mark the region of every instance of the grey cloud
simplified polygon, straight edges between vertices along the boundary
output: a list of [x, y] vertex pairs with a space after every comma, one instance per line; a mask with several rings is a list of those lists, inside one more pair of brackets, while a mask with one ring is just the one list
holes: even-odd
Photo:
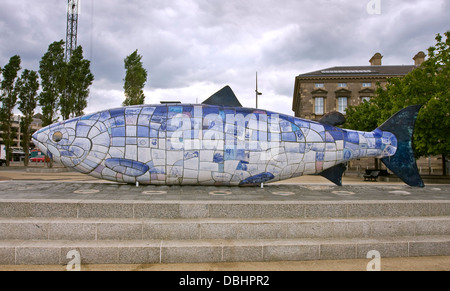
[[[260, 86], [268, 99], [274, 94], [284, 102], [276, 109], [289, 114], [291, 105], [284, 101], [291, 99], [296, 75], [330, 66], [347, 65], [367, 65], [370, 57], [378, 51], [385, 55], [385, 64], [409, 64], [414, 54], [433, 45], [435, 34], [449, 29], [448, 24], [449, 0], [381, 0], [382, 15], [369, 15], [365, 9], [370, 0], [286, 0], [282, 1], [264, 0], [239, 1], [235, 0], [177, 0], [165, 1], [81, 0], [81, 10], [77, 43], [83, 46], [86, 57], [92, 60], [92, 70], [96, 78], [91, 91], [92, 106], [119, 106], [125, 72], [123, 65], [123, 59], [137, 49], [143, 57], [143, 63], [149, 74], [146, 91], [166, 97], [170, 92], [181, 96], [184, 89], [189, 96], [207, 97], [215, 92], [207, 92], [230, 84], [245, 104], [254, 105], [255, 71], [260, 72]], [[37, 69], [42, 56], [51, 42], [65, 38], [65, 1], [4, 0], [0, 5], [0, 67], [13, 55], [18, 53], [24, 61], [24, 68]], [[157, 101], [159, 96], [151, 96], [151, 101]]]
[[[0, 66], [4, 65], [12, 55], [19, 54], [22, 59], [22, 66], [27, 68], [36, 70], [40, 59], [47, 49], [49, 44], [53, 41], [63, 39], [65, 32], [65, 15], [57, 15], [50, 13], [56, 7], [64, 9], [65, 5], [60, 1], [51, 0], [42, 2], [30, 1], [3, 1], [0, 5]], [[47, 24], [54, 22], [59, 22], [64, 21], [60, 29]]]

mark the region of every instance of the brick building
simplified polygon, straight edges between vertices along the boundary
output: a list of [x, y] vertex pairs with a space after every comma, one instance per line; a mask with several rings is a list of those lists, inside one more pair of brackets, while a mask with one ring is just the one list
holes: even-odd
[[388, 78], [404, 76], [423, 63], [425, 56], [424, 52], [419, 52], [414, 58], [414, 65], [404, 66], [382, 66], [382, 60], [383, 56], [377, 52], [370, 60], [370, 66], [346, 66], [329, 68], [296, 76], [293, 100], [293, 109], [295, 116], [312, 120], [318, 120], [325, 114], [334, 111], [338, 111], [344, 114], [347, 107], [359, 105], [363, 100], [369, 99], [375, 95], [376, 85], [379, 82], [381, 86], [385, 86]]
[[[15, 135], [13, 142], [12, 148], [15, 149], [20, 149], [21, 147], [21, 141], [23, 138], [23, 134], [20, 127], [21, 117], [20, 115], [14, 115], [12, 121], [12, 128]], [[30, 127], [31, 132], [34, 132], [42, 128], [42, 119], [41, 121], [42, 116], [41, 114], [37, 114], [33, 117], [33, 121]], [[3, 144], [2, 131], [0, 131], [0, 144]], [[31, 146], [34, 147], [34, 144], [31, 140]]]
[[[324, 115], [330, 112], [337, 111], [345, 114], [345, 109], [349, 106], [358, 106], [363, 100], [372, 98], [375, 94], [376, 88], [378, 81], [383, 88], [389, 78], [404, 76], [422, 64], [425, 60], [426, 56], [424, 52], [420, 52], [413, 57], [413, 61], [411, 65], [383, 65], [382, 60], [383, 56], [378, 52], [369, 60], [370, 66], [344, 66], [328, 68], [321, 70], [302, 74], [296, 77], [295, 84], [292, 109], [297, 117], [313, 120], [319, 120]], [[431, 173], [442, 173], [442, 162], [441, 157], [430, 157], [418, 159], [418, 165], [422, 173], [426, 174]], [[374, 166], [373, 159], [364, 159], [360, 161], [351, 161], [350, 167], [371, 168]]]

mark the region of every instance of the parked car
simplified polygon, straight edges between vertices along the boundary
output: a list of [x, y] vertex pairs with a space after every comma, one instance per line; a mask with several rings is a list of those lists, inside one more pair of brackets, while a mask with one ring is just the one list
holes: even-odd
[[47, 157], [44, 156], [40, 156], [42, 157], [38, 157], [30, 158], [30, 162], [37, 162], [35, 163], [40, 162], [45, 162], [45, 158]]
[[36, 163], [40, 162], [44, 162], [48, 161], [48, 159], [39, 149], [35, 149], [30, 152], [30, 157], [29, 161], [32, 162], [36, 162]]

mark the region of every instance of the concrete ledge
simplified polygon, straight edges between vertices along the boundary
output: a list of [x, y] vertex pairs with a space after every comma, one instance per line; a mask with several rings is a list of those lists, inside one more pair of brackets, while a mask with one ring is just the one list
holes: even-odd
[[311, 238], [366, 238], [411, 236], [450, 235], [450, 217], [435, 217], [431, 218], [413, 217], [406, 218], [377, 218], [355, 219], [285, 219], [281, 220], [273, 219], [210, 219], [202, 220], [192, 219], [158, 220], [114, 219], [16, 219], [0, 219], [0, 240], [68, 240], [77, 241], [114, 240], [118, 241], [133, 240], [204, 240], [231, 239], [235, 240], [250, 239], [288, 239]]
[[20, 243], [7, 241], [0, 241], [0, 265], [65, 265], [73, 258], [67, 259], [68, 251], [77, 250], [80, 254], [82, 264], [148, 264], [171, 263], [205, 263], [232, 262], [305, 261], [312, 260], [365, 259], [368, 251], [373, 250], [379, 251], [382, 258], [397, 257], [450, 256], [450, 236], [425, 236], [420, 237], [385, 238], [371, 239], [343, 239], [327, 240], [313, 239], [291, 240], [238, 240], [168, 241], [132, 241], [120, 242], [114, 241], [90, 242], [56, 241], [52, 242], [44, 241], [33, 241]]
[[0, 203], [0, 217], [47, 217], [70, 218], [126, 218], [143, 219], [147, 218], [160, 219], [209, 218], [346, 218], [369, 217], [396, 217], [409, 216], [418, 217], [441, 216], [450, 216], [450, 200], [420, 201], [373, 201], [305, 202], [301, 201], [275, 202], [199, 201], [194, 202], [172, 201], [95, 201], [61, 200], [14, 200], [2, 199]]

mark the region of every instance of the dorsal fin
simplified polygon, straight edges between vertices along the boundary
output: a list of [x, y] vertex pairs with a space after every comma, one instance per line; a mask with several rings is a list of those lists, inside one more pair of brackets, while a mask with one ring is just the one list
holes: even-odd
[[216, 93], [214, 94], [201, 104], [210, 105], [224, 106], [235, 107], [242, 107], [241, 103], [239, 101], [232, 90], [229, 86], [225, 86], [225, 87]]
[[342, 113], [338, 112], [330, 112], [323, 116], [319, 121], [319, 123], [334, 126], [342, 125], [344, 124], [346, 120], [344, 115]]

